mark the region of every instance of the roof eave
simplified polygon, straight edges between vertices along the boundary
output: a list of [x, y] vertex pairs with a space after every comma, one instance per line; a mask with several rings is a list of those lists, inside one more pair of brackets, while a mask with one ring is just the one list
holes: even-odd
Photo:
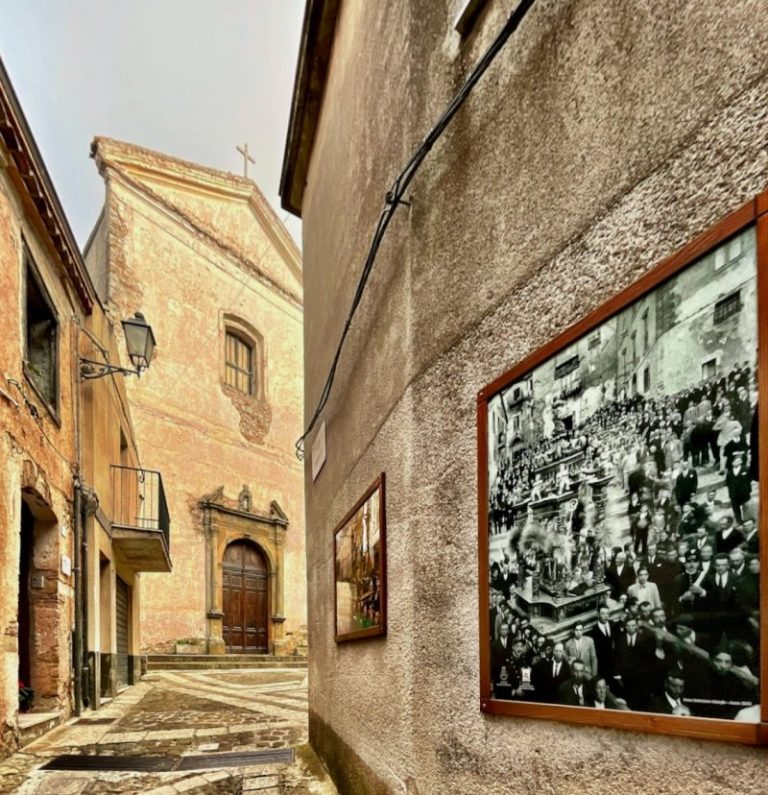
[[286, 140], [280, 186], [281, 207], [301, 218], [304, 190], [323, 97], [341, 0], [307, 0], [292, 98], [291, 111]]

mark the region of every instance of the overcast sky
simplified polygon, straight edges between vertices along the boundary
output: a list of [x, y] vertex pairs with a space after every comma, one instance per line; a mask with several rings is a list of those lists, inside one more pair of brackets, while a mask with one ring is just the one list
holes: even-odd
[[[0, 0], [0, 52], [79, 244], [84, 245], [103, 203], [104, 185], [88, 153], [93, 136], [109, 136], [240, 175], [244, 161], [234, 148], [247, 140], [256, 163], [248, 171], [284, 221], [287, 215], [279, 206], [278, 188], [305, 0]], [[286, 225], [300, 243], [300, 222], [292, 216]]]

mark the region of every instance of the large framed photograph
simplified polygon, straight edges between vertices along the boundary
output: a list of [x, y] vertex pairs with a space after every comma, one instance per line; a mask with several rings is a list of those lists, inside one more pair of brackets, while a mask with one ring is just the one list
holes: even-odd
[[366, 638], [386, 634], [386, 562], [385, 477], [383, 472], [368, 489], [334, 530], [335, 594], [335, 638], [337, 642]]
[[481, 700], [483, 711], [754, 742], [765, 741], [760, 684], [767, 656], [760, 607], [761, 529], [765, 522], [758, 477], [766, 447], [757, 401], [764, 385], [765, 323], [758, 323], [760, 306], [765, 314], [768, 218], [759, 211], [768, 204], [761, 196], [483, 390], [478, 396]]

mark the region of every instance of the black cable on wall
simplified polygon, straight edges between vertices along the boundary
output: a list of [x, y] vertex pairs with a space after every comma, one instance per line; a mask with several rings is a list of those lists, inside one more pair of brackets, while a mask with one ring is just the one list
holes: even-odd
[[322, 392], [316, 408], [303, 434], [296, 442], [296, 454], [300, 461], [304, 458], [304, 445], [307, 437], [313, 430], [330, 396], [342, 350], [355, 314], [361, 300], [383, 238], [394, 214], [400, 204], [405, 204], [403, 196], [424, 160], [487, 69], [511, 36], [519, 26], [536, 0], [521, 0], [497, 36], [472, 70], [463, 84], [399, 174], [385, 197], [385, 205], [380, 214], [333, 360]]

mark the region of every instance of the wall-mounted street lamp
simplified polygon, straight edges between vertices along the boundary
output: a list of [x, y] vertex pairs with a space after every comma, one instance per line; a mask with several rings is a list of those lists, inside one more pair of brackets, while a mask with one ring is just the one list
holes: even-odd
[[155, 340], [151, 327], [147, 324], [143, 314], [137, 312], [134, 317], [122, 322], [128, 355], [135, 369], [124, 368], [104, 362], [100, 362], [84, 358], [80, 358], [80, 374], [81, 380], [96, 379], [112, 373], [133, 374], [140, 376], [143, 371], [149, 367], [154, 352]]

